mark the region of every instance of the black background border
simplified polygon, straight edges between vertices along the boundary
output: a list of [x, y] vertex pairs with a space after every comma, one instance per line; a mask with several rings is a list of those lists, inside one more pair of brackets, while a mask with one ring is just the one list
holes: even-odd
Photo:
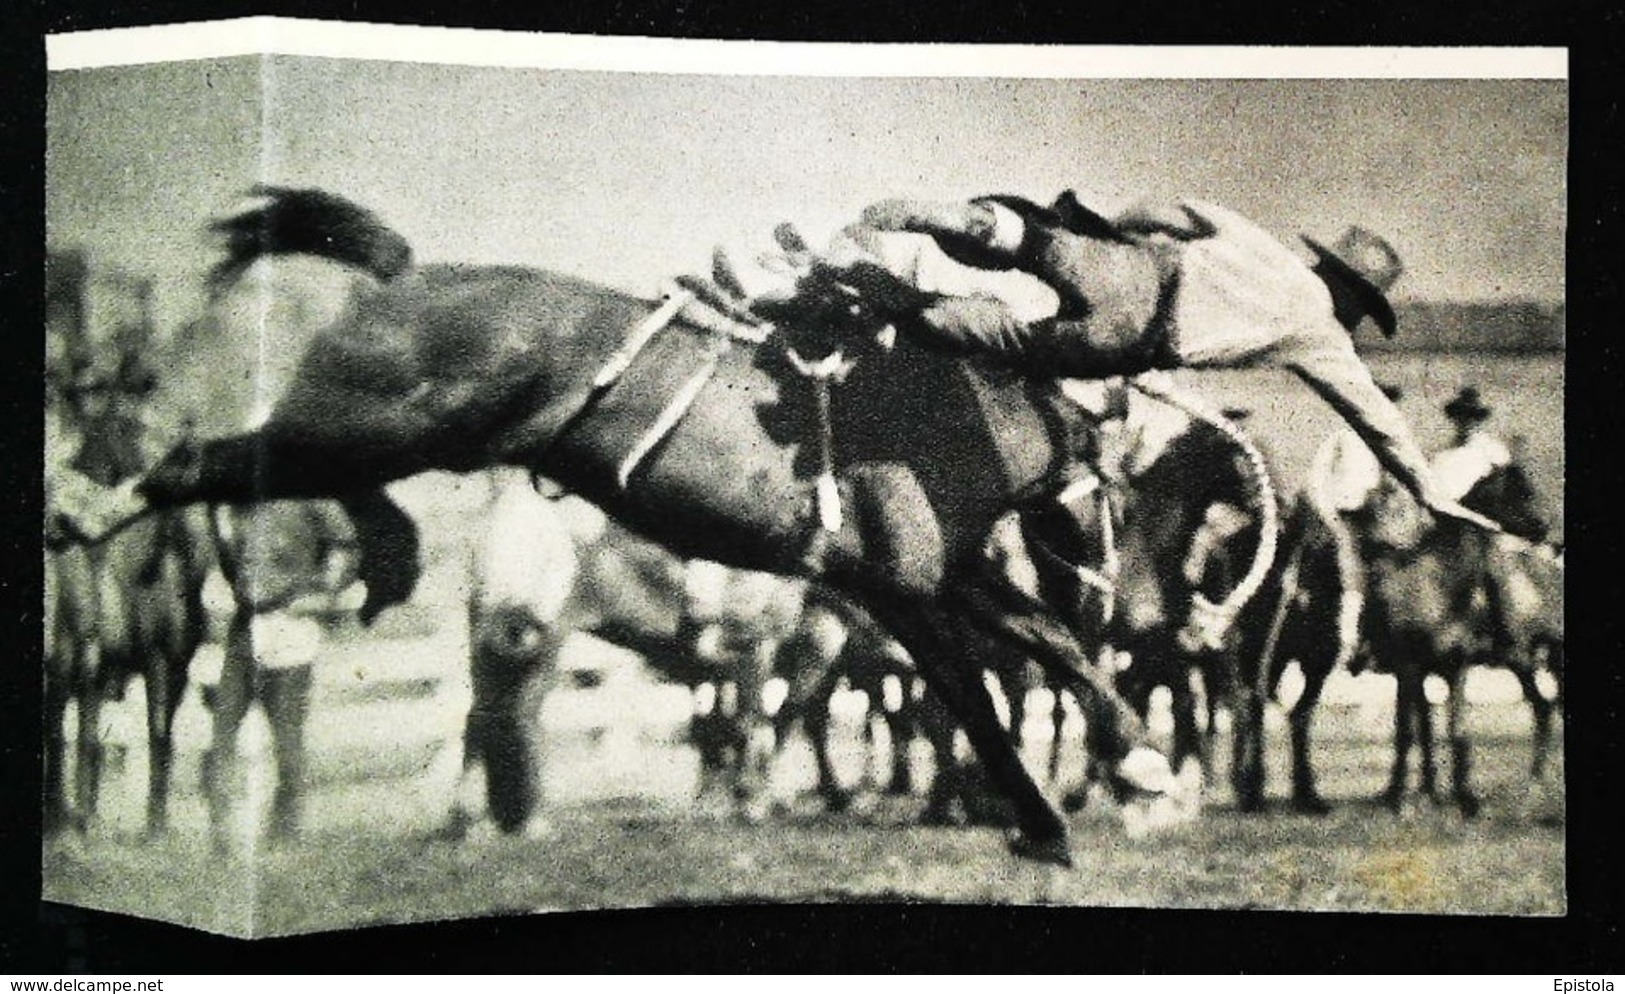
[[[384, 0], [103, 0], [28, 0], [0, 10], [8, 99], [0, 103], [0, 154], [6, 225], [0, 232], [0, 280], [6, 319], [1, 457], [10, 485], [0, 494], [6, 619], [15, 618], [0, 665], [0, 702], [6, 702], [0, 749], [0, 973], [547, 973], [698, 972], [1415, 973], [1529, 973], [1574, 976], [1621, 970], [1619, 737], [1617, 530], [1610, 517], [1619, 490], [1618, 325], [1619, 108], [1612, 70], [1625, 11], [1527, 0], [1450, 4], [1164, 2], [1104, 11], [1087, 3], [793, 5], [606, 2], [553, 9], [503, 0], [388, 2]], [[1580, 360], [1566, 372], [1569, 548], [1582, 579], [1568, 595], [1583, 623], [1569, 679], [1569, 914], [1562, 919], [869, 905], [717, 907], [561, 914], [372, 928], [315, 936], [249, 942], [39, 901], [38, 545], [42, 295], [45, 33], [259, 15], [598, 34], [823, 41], [910, 41], [1104, 44], [1429, 45], [1542, 45], [1570, 50], [1569, 348]]]

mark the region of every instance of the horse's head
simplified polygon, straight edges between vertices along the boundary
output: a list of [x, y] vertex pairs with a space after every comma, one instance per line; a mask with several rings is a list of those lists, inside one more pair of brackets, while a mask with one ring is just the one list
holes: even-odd
[[[1122, 568], [1118, 581], [1119, 617], [1130, 633], [1145, 635], [1185, 622], [1186, 609], [1203, 578], [1187, 577], [1187, 563], [1195, 538], [1215, 507], [1240, 508], [1248, 506], [1247, 472], [1226, 439], [1198, 424], [1175, 438], [1151, 464], [1127, 481], [1122, 527], [1119, 535]], [[1239, 540], [1257, 530], [1244, 528], [1231, 530], [1230, 539]]]
[[1463, 505], [1500, 523], [1509, 533], [1534, 542], [1544, 541], [1548, 531], [1537, 493], [1522, 466], [1513, 462], [1496, 468], [1477, 482], [1462, 499]]

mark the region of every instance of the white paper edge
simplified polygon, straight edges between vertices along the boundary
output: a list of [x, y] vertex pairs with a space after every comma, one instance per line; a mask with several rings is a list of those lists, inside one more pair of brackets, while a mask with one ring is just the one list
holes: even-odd
[[47, 67], [56, 71], [267, 54], [475, 66], [706, 75], [1062, 78], [1568, 79], [1568, 49], [1550, 47], [1276, 47], [1254, 46], [1080, 46], [736, 41], [538, 33], [262, 17], [64, 33], [46, 36]]

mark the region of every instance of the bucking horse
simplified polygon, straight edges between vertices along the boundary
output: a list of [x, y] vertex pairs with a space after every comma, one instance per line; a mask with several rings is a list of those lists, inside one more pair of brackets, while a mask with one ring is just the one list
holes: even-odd
[[[131, 485], [107, 493], [80, 512], [81, 529], [93, 540], [146, 513], [195, 503], [352, 496], [427, 470], [462, 472], [513, 464], [547, 476], [680, 556], [815, 579], [850, 595], [897, 638], [963, 727], [991, 781], [1014, 808], [1011, 851], [1038, 860], [1070, 865], [1069, 825], [1024, 767], [1000, 723], [966, 633], [974, 629], [1016, 644], [1087, 699], [1098, 755], [1122, 789], [1164, 789], [1172, 779], [1165, 760], [1146, 746], [1143, 724], [1061, 621], [1042, 606], [1001, 595], [1006, 579], [988, 567], [984, 542], [1001, 514], [1051, 494], [1074, 455], [1066, 444], [1082, 414], [1051, 384], [1028, 381], [979, 361], [944, 357], [878, 332], [886, 324], [836, 281], [804, 287], [809, 316], [804, 327], [770, 329], [742, 319], [695, 281], [681, 281], [661, 300], [649, 301], [568, 275], [512, 265], [413, 264], [411, 247], [369, 210], [326, 192], [262, 187], [255, 203], [218, 223], [229, 252], [212, 279], [228, 283], [261, 257], [286, 253], [320, 256], [361, 270], [343, 316], [311, 338], [293, 378], [259, 429], [184, 443]], [[392, 545], [358, 522], [364, 552], [386, 557]], [[376, 558], [369, 574], [391, 573]]]

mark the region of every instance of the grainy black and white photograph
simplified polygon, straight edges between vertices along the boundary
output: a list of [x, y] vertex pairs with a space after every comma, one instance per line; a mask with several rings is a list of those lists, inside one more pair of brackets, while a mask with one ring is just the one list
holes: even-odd
[[47, 85], [43, 898], [253, 938], [412, 922], [627, 908], [866, 903], [1385, 912], [1556, 917], [1566, 914], [1563, 550], [1567, 77], [1563, 50], [1509, 49], [1432, 65], [1415, 53], [1271, 50], [1209, 67], [1191, 50], [989, 49], [640, 41], [634, 59], [605, 40], [375, 27], [372, 46], [94, 60], [54, 59]]

